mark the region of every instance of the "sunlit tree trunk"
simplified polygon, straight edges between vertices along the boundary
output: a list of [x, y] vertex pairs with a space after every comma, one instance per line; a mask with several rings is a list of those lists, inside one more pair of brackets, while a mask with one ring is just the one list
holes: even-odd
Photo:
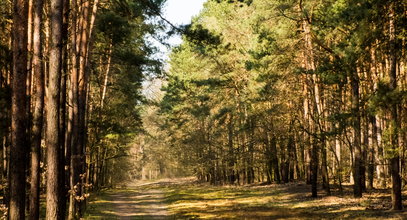
[[47, 174], [46, 215], [46, 219], [58, 219], [62, 216], [61, 212], [60, 201], [62, 196], [60, 186], [61, 188], [60, 173], [62, 164], [60, 162], [60, 140], [59, 136], [60, 132], [59, 128], [60, 122], [59, 114], [60, 108], [60, 92], [62, 69], [62, 32], [63, 10], [63, 0], [51, 0], [50, 25], [51, 28], [49, 58], [50, 61], [46, 100], [46, 116], [47, 124], [45, 133], [45, 137], [47, 150]]
[[[303, 119], [302, 123], [304, 128], [303, 136], [304, 134], [304, 152], [305, 160], [304, 169], [306, 176], [306, 182], [307, 184], [311, 184], [311, 152], [310, 150], [311, 140], [309, 132], [309, 128], [310, 114], [309, 108], [308, 87], [308, 77], [305, 75], [302, 80], [303, 84]], [[305, 58], [304, 59], [304, 68], [306, 64]]]
[[72, 1], [71, 8], [72, 23], [73, 25], [71, 29], [71, 69], [70, 82], [69, 101], [71, 104], [69, 110], [66, 143], [67, 141], [67, 155], [69, 155], [70, 161], [70, 187], [71, 191], [69, 199], [68, 219], [75, 219], [77, 210], [76, 206], [77, 204], [75, 198], [79, 193], [77, 189], [79, 185], [78, 184], [80, 180], [79, 176], [80, 174], [79, 165], [80, 167], [80, 158], [78, 150], [78, 44], [77, 46], [78, 40], [77, 17], [79, 12], [78, 9], [78, 5], [76, 1]]
[[[308, 79], [313, 82], [312, 84], [307, 92], [308, 93], [310, 92], [314, 94], [309, 94], [311, 104], [308, 105], [312, 108], [308, 108], [309, 114], [310, 114], [308, 118], [309, 122], [308, 132], [312, 135], [316, 135], [319, 129], [319, 117], [321, 116], [320, 101], [320, 93], [319, 86], [317, 80], [317, 76], [313, 72], [312, 78]], [[319, 160], [319, 149], [320, 141], [314, 136], [310, 136], [310, 177], [312, 197], [317, 197], [318, 168]], [[310, 21], [304, 18], [302, 25], [304, 32], [304, 61], [304, 66], [307, 71], [315, 71], [315, 63], [313, 49], [311, 33]], [[310, 91], [313, 90], [313, 92]]]
[[31, 157], [30, 199], [30, 219], [39, 219], [40, 179], [41, 138], [43, 123], [44, 94], [44, 81], [42, 43], [41, 29], [42, 27], [42, 20], [43, 0], [38, 0], [34, 2], [33, 13], [33, 19], [34, 23], [33, 30], [34, 33], [33, 38], [33, 59], [32, 63], [33, 73], [33, 105], [32, 128]]
[[101, 91], [100, 109], [102, 110], [104, 105], [104, 101], [106, 97], [107, 92], [107, 88], [109, 80], [109, 75], [111, 63], [112, 53], [113, 45], [114, 44], [110, 43], [109, 48], [107, 52], [107, 62], [106, 66], [104, 79], [103, 82], [102, 93]]
[[335, 159], [337, 164], [336, 169], [337, 176], [338, 180], [339, 188], [340, 193], [342, 194], [343, 192], [342, 181], [343, 183], [342, 176], [342, 151], [341, 153], [342, 148], [342, 144], [338, 137], [340, 135], [335, 136]]
[[369, 116], [369, 128], [368, 126], [369, 132], [369, 141], [368, 164], [368, 188], [373, 190], [374, 186], [374, 182], [375, 164], [375, 159], [376, 161], [375, 155], [375, 151], [377, 148], [378, 143], [377, 140], [376, 134], [377, 132], [376, 121], [374, 116]]

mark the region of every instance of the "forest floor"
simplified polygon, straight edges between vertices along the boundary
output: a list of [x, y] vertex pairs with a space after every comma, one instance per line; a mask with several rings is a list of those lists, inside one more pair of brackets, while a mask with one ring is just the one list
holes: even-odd
[[407, 211], [398, 212], [389, 210], [391, 203], [389, 190], [371, 190], [359, 199], [353, 198], [351, 186], [345, 186], [343, 195], [333, 190], [331, 196], [326, 196], [324, 192], [320, 189], [318, 198], [310, 198], [310, 186], [303, 183], [239, 186], [212, 186], [195, 182], [191, 179], [176, 179], [130, 184], [124, 187], [103, 191], [90, 200], [85, 219], [407, 219]]

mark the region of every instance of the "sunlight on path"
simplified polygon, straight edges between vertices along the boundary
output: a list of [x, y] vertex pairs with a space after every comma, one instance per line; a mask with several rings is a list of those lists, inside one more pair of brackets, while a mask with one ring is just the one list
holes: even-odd
[[214, 186], [197, 182], [193, 179], [185, 178], [183, 179], [163, 180], [155, 182], [141, 182], [128, 184], [126, 188], [116, 189], [111, 189], [102, 192], [90, 201], [85, 219], [198, 219], [290, 219], [294, 220], [301, 219], [359, 219], [363, 220], [378, 219], [407, 219], [407, 212], [392, 212], [388, 206], [391, 201], [390, 196], [386, 190], [375, 189], [366, 194], [360, 199], [353, 198], [351, 185], [344, 185], [344, 194], [337, 194], [340, 193], [332, 189], [332, 195], [327, 196], [321, 188], [319, 198], [310, 198], [309, 185], [302, 182], [270, 185], [258, 184], [243, 186]]
[[[88, 210], [88, 216], [84, 219], [172, 219], [167, 209], [167, 205], [164, 203], [165, 197], [164, 192], [158, 189], [147, 189], [145, 183], [144, 185], [132, 186], [126, 189], [110, 190], [102, 195], [95, 201], [90, 202], [91, 210]], [[147, 185], [154, 185], [159, 183], [151, 183]]]
[[166, 209], [166, 205], [162, 202], [164, 198], [163, 192], [159, 190], [149, 190], [138, 194], [133, 193], [123, 192], [112, 195], [113, 203], [115, 206], [116, 215], [120, 217], [120, 219], [132, 219], [137, 217], [141, 217], [144, 219], [164, 219], [170, 217]]

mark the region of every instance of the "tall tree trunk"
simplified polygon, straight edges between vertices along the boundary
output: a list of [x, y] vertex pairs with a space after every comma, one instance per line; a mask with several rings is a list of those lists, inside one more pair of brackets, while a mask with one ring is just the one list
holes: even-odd
[[[361, 181], [360, 181], [362, 192], [366, 192], [366, 167], [367, 163], [368, 151], [367, 151], [369, 143], [368, 140], [368, 120], [365, 112], [360, 113], [364, 116], [362, 116], [361, 129], [361, 149], [362, 147], [361, 156], [362, 157], [361, 162], [360, 175]], [[363, 108], [362, 111], [365, 111]]]
[[12, 149], [10, 155], [10, 176], [9, 180], [10, 192], [9, 218], [14, 220], [25, 219], [25, 214], [26, 170], [26, 163], [25, 163], [29, 149], [26, 145], [27, 112], [26, 103], [27, 58], [27, 34], [28, 22], [27, 18], [28, 14], [28, 0], [13, 0], [13, 28], [12, 32], [13, 36], [13, 66], [12, 89], [11, 134]]
[[78, 150], [78, 83], [78, 44], [78, 32], [76, 28], [77, 25], [78, 6], [74, 0], [71, 9], [72, 7], [72, 23], [75, 24], [71, 31], [71, 43], [72, 41], [71, 50], [71, 59], [72, 65], [70, 81], [71, 81], [70, 92], [70, 100], [71, 106], [69, 114], [69, 119], [67, 135], [67, 153], [71, 152], [70, 153], [70, 186], [71, 192], [70, 196], [69, 203], [68, 219], [75, 219], [77, 212], [75, 196], [79, 196], [78, 188], [80, 180], [80, 156]]
[[235, 166], [234, 145], [234, 140], [233, 142], [234, 137], [234, 133], [233, 114], [230, 114], [230, 116], [228, 124], [228, 153], [229, 151], [228, 158], [228, 165], [227, 163], [228, 169], [228, 180], [230, 184], [234, 184], [235, 180], [236, 180], [235, 175], [234, 164]]
[[47, 98], [46, 96], [47, 106], [46, 117], [47, 123], [45, 135], [47, 150], [47, 188], [46, 199], [47, 205], [46, 220], [59, 219], [63, 215], [61, 212], [60, 201], [62, 196], [60, 186], [61, 182], [60, 167], [64, 165], [60, 163], [60, 140], [59, 136], [60, 132], [59, 128], [60, 92], [62, 68], [62, 39], [63, 5], [63, 0], [51, 0], [50, 22], [51, 34], [49, 56], [50, 61], [49, 68], [49, 75], [47, 89]]
[[[343, 193], [342, 180], [342, 156], [341, 152], [342, 146], [341, 141], [340, 141], [338, 136], [336, 136], [335, 139], [335, 159], [337, 163], [337, 171], [336, 169], [337, 175], [339, 186], [339, 191], [341, 195]], [[337, 126], [336, 124], [335, 126]]]
[[361, 177], [360, 175], [362, 154], [361, 143], [361, 134], [360, 117], [359, 96], [360, 98], [359, 91], [359, 78], [356, 70], [351, 73], [351, 91], [352, 89], [351, 98], [352, 109], [353, 123], [352, 125], [353, 129], [353, 149], [354, 153], [353, 168], [352, 175], [353, 173], [354, 187], [354, 197], [361, 197], [362, 195]]
[[[399, 146], [398, 139], [399, 125], [397, 107], [397, 102], [391, 104], [390, 109], [390, 125], [391, 135], [390, 139], [392, 147], [392, 153], [390, 161], [391, 168], [392, 186], [392, 210], [402, 210], [403, 206], [402, 203], [401, 186], [400, 167]], [[390, 48], [389, 53], [390, 69], [389, 73], [390, 83], [389, 87], [391, 92], [397, 89], [397, 54], [396, 29], [395, 14], [396, 2], [392, 1], [390, 4], [389, 23], [389, 42]]]
[[[322, 115], [321, 116], [322, 111], [320, 108], [320, 92], [317, 77], [314, 73], [311, 80], [314, 83], [312, 88], [314, 96], [312, 97], [310, 106], [312, 106], [312, 114], [309, 112], [310, 115], [309, 120], [309, 132], [314, 135], [318, 133], [320, 122], [319, 124], [319, 119]], [[311, 149], [310, 172], [311, 189], [312, 197], [317, 197], [318, 168], [319, 160], [319, 140], [315, 137], [311, 137], [310, 140]], [[305, 46], [305, 52], [304, 57], [305, 67], [307, 71], [315, 71], [315, 67], [314, 54], [312, 42], [311, 31], [311, 25], [309, 19], [304, 19], [303, 23]]]
[[[59, 183], [61, 192], [60, 193], [61, 197], [59, 201], [60, 202], [59, 206], [61, 210], [60, 212], [61, 214], [66, 212], [66, 195], [67, 191], [65, 185], [65, 143], [66, 119], [65, 121], [66, 115], [66, 102], [67, 80], [67, 76], [64, 71], [61, 70], [60, 87], [60, 96], [59, 119], [59, 153], [58, 157], [59, 169]], [[61, 216], [59, 218], [63, 220], [64, 216]]]
[[324, 187], [326, 191], [327, 195], [331, 195], [331, 192], [329, 182], [328, 164], [327, 159], [327, 143], [322, 143], [324, 144], [321, 148], [321, 160], [322, 158], [321, 164], [322, 168], [321, 171], [324, 182]]
[[318, 151], [319, 147], [315, 140], [315, 138], [313, 138], [313, 139], [311, 142], [311, 147], [312, 145], [311, 152], [311, 161], [310, 166], [311, 172], [311, 196], [315, 198], [316, 196], [317, 198], [317, 193], [318, 175], [318, 166], [319, 162], [318, 157]]
[[309, 149], [311, 144], [311, 138], [308, 132], [310, 125], [309, 127], [310, 116], [309, 109], [308, 88], [308, 77], [305, 75], [303, 78], [303, 99], [304, 97], [303, 104], [303, 108], [304, 106], [303, 113], [303, 123], [304, 129], [305, 131], [303, 132], [304, 138], [304, 151], [305, 158], [304, 171], [306, 175], [306, 182], [307, 184], [311, 184], [311, 166], [310, 168], [311, 162], [311, 150]]
[[33, 82], [34, 86], [33, 91], [33, 116], [31, 151], [31, 156], [30, 201], [30, 219], [39, 219], [40, 191], [40, 160], [41, 156], [40, 152], [41, 148], [41, 138], [43, 123], [44, 95], [44, 76], [42, 58], [43, 60], [41, 31], [42, 25], [42, 18], [43, 0], [37, 0], [34, 4], [33, 14], [34, 22], [33, 33], [34, 31], [33, 42]]
[[107, 52], [107, 57], [108, 55], [107, 61], [105, 73], [101, 95], [100, 105], [100, 109], [102, 110], [104, 105], [104, 101], [107, 93], [107, 87], [109, 78], [109, 74], [111, 62], [112, 54], [113, 45], [114, 44], [110, 43], [109, 48]]
[[375, 162], [375, 149], [377, 149], [377, 145], [378, 145], [376, 134], [377, 132], [376, 121], [374, 116], [368, 116], [369, 118], [369, 128], [368, 126], [369, 132], [369, 143], [368, 168], [368, 188], [370, 189], [374, 189], [374, 180]]
[[381, 137], [382, 131], [382, 122], [381, 124], [382, 119], [377, 115], [375, 116], [376, 124], [376, 140], [378, 144], [377, 143], [376, 156], [376, 160], [378, 164], [377, 167], [377, 177], [380, 187], [384, 188], [387, 184], [385, 166], [384, 151], [382, 143], [382, 135]]
[[67, 123], [66, 119], [68, 109], [67, 108], [67, 97], [68, 79], [68, 75], [69, 51], [68, 44], [69, 36], [68, 32], [70, 9], [70, 0], [63, 0], [63, 15], [62, 38], [63, 49], [62, 66], [61, 91], [61, 96], [60, 119], [60, 156], [60, 171], [61, 179], [60, 177], [61, 193], [61, 198], [60, 202], [61, 212], [64, 216], [60, 216], [60, 218], [65, 217], [66, 209], [66, 204], [68, 192], [69, 180], [69, 172], [66, 172], [66, 167], [69, 167], [69, 161], [70, 157], [67, 154], [67, 135], [65, 135], [67, 131]]
[[[381, 133], [382, 135], [381, 121], [380, 116], [376, 114], [376, 115], [371, 117], [372, 131], [372, 142], [374, 149], [375, 154], [375, 158], [374, 162], [376, 165], [376, 169], [377, 177], [376, 177], [379, 187], [385, 187], [386, 181], [384, 169], [383, 148], [381, 142]], [[371, 60], [372, 66], [371, 64], [372, 78], [372, 82], [371, 89], [372, 91], [377, 90], [379, 78], [380, 78], [379, 74], [380, 70], [378, 66], [378, 60], [376, 54], [376, 49], [372, 47], [371, 56]]]
[[280, 183], [281, 180], [280, 176], [279, 163], [277, 155], [277, 143], [276, 139], [274, 135], [272, 135], [270, 143], [272, 158], [272, 163], [274, 174], [274, 181], [277, 181], [275, 182]]
[[[27, 77], [26, 84], [27, 82], [26, 95], [27, 99], [26, 102], [27, 108], [26, 106], [26, 111], [28, 115], [27, 118], [27, 127], [26, 125], [27, 133], [26, 144], [27, 146], [31, 146], [31, 124], [32, 120], [31, 115], [31, 107], [32, 83], [32, 66], [33, 44], [33, 0], [29, 0], [28, 3], [28, 15], [27, 20], [28, 18], [27, 35]], [[28, 151], [27, 158], [25, 159], [27, 171], [30, 166], [30, 156]], [[26, 210], [28, 213], [29, 209], [29, 196], [27, 193], [26, 198]]]
[[[85, 132], [86, 124], [85, 126], [86, 110], [86, 103], [87, 81], [88, 80], [86, 68], [86, 64], [88, 53], [89, 25], [88, 18], [89, 14], [90, 2], [85, 0], [82, 9], [80, 25], [80, 31], [77, 36], [80, 41], [80, 45], [77, 45], [79, 49], [78, 78], [78, 94], [77, 98], [78, 106], [78, 115], [77, 119], [78, 123], [77, 144], [76, 152], [76, 159], [77, 164], [75, 165], [77, 170], [74, 178], [78, 180], [79, 185], [78, 190], [78, 194], [81, 196], [83, 192], [83, 188], [81, 176], [84, 174], [85, 162], [86, 158], [85, 157], [86, 131]], [[77, 200], [77, 214], [82, 215], [83, 207], [83, 202]]]

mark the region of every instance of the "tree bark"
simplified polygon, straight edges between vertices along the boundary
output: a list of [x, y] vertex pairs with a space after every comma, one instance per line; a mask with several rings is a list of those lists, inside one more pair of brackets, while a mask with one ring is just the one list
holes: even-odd
[[62, 73], [61, 82], [60, 113], [60, 150], [59, 154], [60, 172], [60, 184], [61, 196], [60, 203], [61, 211], [60, 213], [64, 215], [59, 217], [64, 219], [66, 211], [66, 204], [68, 192], [69, 180], [69, 176], [67, 171], [66, 173], [66, 167], [68, 167], [66, 155], [67, 142], [66, 141], [67, 136], [65, 135], [67, 128], [66, 115], [67, 117], [67, 99], [68, 77], [68, 62], [69, 58], [68, 43], [68, 34], [69, 18], [70, 10], [69, 6], [70, 4], [70, 0], [63, 0], [63, 14], [62, 37], [63, 50], [62, 55]]
[[40, 160], [41, 156], [40, 152], [41, 148], [41, 138], [43, 123], [44, 95], [44, 76], [42, 58], [43, 60], [41, 31], [42, 25], [42, 18], [43, 0], [37, 0], [34, 4], [33, 14], [34, 24], [33, 30], [34, 34], [33, 39], [33, 59], [32, 63], [33, 67], [33, 82], [34, 86], [33, 91], [33, 108], [32, 129], [31, 156], [30, 201], [30, 219], [34, 220], [39, 219], [40, 195]]
[[[313, 87], [310, 87], [313, 92], [314, 96], [310, 100], [312, 104], [308, 103], [311, 108], [307, 110], [309, 111], [308, 124], [309, 132], [313, 135], [317, 135], [319, 128], [319, 119], [322, 115], [321, 116], [322, 111], [320, 103], [320, 91], [318, 83], [317, 76], [313, 74], [312, 79], [308, 79], [313, 82]], [[310, 138], [310, 145], [311, 149], [310, 156], [310, 175], [311, 189], [312, 197], [317, 197], [317, 191], [319, 155], [319, 140], [314, 136]], [[303, 24], [304, 36], [305, 49], [304, 54], [304, 66], [307, 71], [315, 72], [315, 63], [311, 32], [311, 27], [310, 20], [304, 18]], [[310, 90], [305, 92], [310, 93]], [[312, 91], [311, 93], [309, 96], [312, 96]]]
[[13, 65], [12, 88], [12, 103], [11, 126], [11, 135], [12, 149], [10, 155], [10, 176], [9, 180], [10, 192], [9, 218], [14, 220], [25, 219], [25, 203], [26, 181], [26, 163], [25, 163], [29, 149], [26, 145], [27, 111], [26, 93], [27, 67], [27, 52], [28, 4], [28, 0], [13, 0], [13, 27], [12, 31], [13, 37]]
[[72, 23], [76, 25], [74, 25], [71, 30], [71, 60], [72, 66], [70, 79], [71, 83], [70, 92], [69, 94], [71, 106], [69, 114], [68, 124], [67, 139], [67, 154], [69, 154], [70, 160], [70, 186], [71, 192], [70, 196], [69, 203], [68, 219], [74, 219], [77, 213], [76, 202], [75, 198], [79, 193], [77, 189], [78, 184], [80, 180], [79, 176], [81, 171], [79, 169], [78, 164], [80, 164], [80, 158], [78, 158], [78, 102], [78, 47], [77, 43], [78, 43], [77, 19], [78, 11], [78, 6], [75, 0], [71, 6], [72, 10]]
[[271, 154], [272, 163], [274, 174], [274, 181], [277, 181], [275, 182], [280, 183], [281, 180], [280, 175], [279, 165], [278, 161], [277, 152], [277, 142], [275, 137], [274, 134], [271, 138], [270, 144], [271, 150]]
[[109, 74], [111, 62], [112, 54], [113, 45], [114, 44], [110, 43], [109, 48], [107, 52], [107, 56], [108, 56], [107, 60], [107, 64], [106, 67], [104, 80], [101, 95], [100, 107], [102, 111], [104, 105], [104, 101], [107, 93], [107, 87], [109, 78]]
[[306, 175], [306, 184], [311, 184], [311, 167], [310, 169], [311, 163], [311, 152], [309, 148], [310, 148], [311, 142], [311, 138], [308, 132], [309, 130], [309, 124], [310, 118], [309, 109], [308, 88], [308, 77], [304, 75], [303, 80], [303, 99], [304, 97], [303, 104], [303, 119], [304, 133], [303, 131], [304, 139], [304, 154], [305, 156], [304, 171]]
[[[402, 210], [403, 207], [402, 202], [401, 186], [400, 167], [399, 163], [400, 163], [399, 151], [398, 134], [400, 126], [398, 121], [397, 102], [393, 102], [390, 107], [390, 125], [391, 135], [390, 139], [392, 147], [392, 153], [390, 161], [391, 168], [392, 186], [392, 210]], [[390, 4], [389, 23], [389, 40], [390, 48], [389, 52], [390, 72], [389, 70], [390, 86], [389, 84], [390, 91], [395, 91], [397, 88], [397, 52], [396, 31], [395, 12], [396, 4], [393, 0]]]
[[370, 189], [374, 189], [374, 181], [375, 161], [375, 149], [377, 149], [377, 144], [378, 146], [376, 134], [377, 133], [376, 120], [374, 116], [368, 116], [369, 118], [369, 143], [368, 168], [368, 188]]
[[315, 140], [310, 144], [312, 145], [311, 152], [311, 165], [310, 163], [311, 175], [311, 196], [315, 198], [317, 197], [317, 193], [318, 175], [318, 166], [319, 162], [318, 157], [318, 151], [319, 147], [316, 142]]
[[[88, 21], [89, 1], [86, 1], [83, 9], [82, 30], [80, 37], [81, 41], [79, 52], [78, 90], [78, 137], [77, 162], [80, 164], [77, 164], [78, 174], [81, 175], [85, 173], [86, 160], [85, 156], [86, 134], [86, 101], [86, 95], [88, 79], [86, 68], [86, 63], [88, 54], [87, 47], [89, 29], [88, 28]], [[78, 213], [80, 217], [83, 212], [83, 201], [78, 201]], [[84, 176], [79, 178], [80, 184], [80, 194], [82, 197], [83, 191], [83, 184], [82, 184]]]
[[45, 135], [47, 151], [47, 184], [46, 203], [47, 201], [46, 219], [60, 219], [63, 215], [61, 212], [60, 201], [62, 196], [61, 191], [60, 179], [61, 177], [60, 173], [62, 164], [60, 164], [60, 132], [59, 128], [60, 92], [62, 69], [62, 32], [63, 10], [63, 0], [51, 0], [50, 22], [51, 34], [49, 56], [50, 61], [49, 68], [49, 75], [47, 89], [47, 98], [46, 96], [47, 106], [46, 117], [47, 123]]
[[353, 168], [354, 190], [354, 197], [358, 198], [362, 196], [361, 175], [360, 175], [362, 155], [361, 156], [362, 151], [361, 146], [361, 133], [359, 105], [359, 78], [356, 71], [351, 74], [351, 86], [352, 92], [351, 101], [352, 105], [353, 125], [353, 141], [354, 157]]

